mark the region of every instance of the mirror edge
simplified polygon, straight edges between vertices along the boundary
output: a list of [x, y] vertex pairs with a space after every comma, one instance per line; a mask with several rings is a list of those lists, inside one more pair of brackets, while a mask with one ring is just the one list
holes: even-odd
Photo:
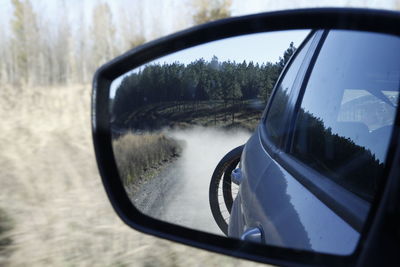
[[[114, 209], [121, 219], [131, 227], [142, 232], [211, 251], [255, 261], [280, 265], [297, 264], [354, 264], [360, 252], [361, 246], [350, 256], [338, 256], [314, 252], [260, 245], [197, 231], [163, 222], [149, 217], [141, 213], [131, 204], [124, 190], [118, 174], [111, 144], [111, 135], [109, 125], [108, 108], [108, 99], [111, 81], [128, 70], [136, 67], [158, 57], [190, 47], [207, 42], [234, 36], [265, 31], [276, 31], [280, 30], [328, 28], [362, 30], [400, 35], [400, 30], [393, 25], [399, 25], [400, 17], [398, 12], [376, 10], [328, 8], [326, 9], [307, 9], [273, 12], [226, 19], [194, 27], [151, 42], [131, 50], [100, 67], [95, 74], [93, 81], [92, 106], [92, 129], [96, 158], [103, 183], [109, 199]], [[369, 218], [368, 225], [373, 218]], [[362, 238], [361, 243], [366, 238]]]

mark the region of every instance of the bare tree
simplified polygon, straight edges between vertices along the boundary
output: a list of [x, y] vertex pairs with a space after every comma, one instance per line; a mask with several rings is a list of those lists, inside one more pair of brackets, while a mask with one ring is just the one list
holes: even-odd
[[14, 65], [15, 63], [14, 71], [15, 73], [14, 82], [19, 82], [31, 84], [37, 82], [37, 69], [33, 68], [37, 59], [40, 49], [38, 45], [40, 37], [39, 34], [39, 30], [37, 26], [37, 17], [29, 0], [22, 1], [18, 0], [11, 0], [14, 8], [14, 15], [11, 22], [13, 38], [12, 39], [12, 46], [14, 54]]
[[145, 42], [144, 31], [143, 3], [144, 2], [138, 2], [135, 6], [135, 8], [120, 8], [118, 19], [119, 27], [120, 47], [119, 51], [122, 52], [126, 51], [132, 48], [142, 44]]
[[54, 74], [56, 78], [56, 83], [63, 84], [72, 82], [75, 78], [76, 73], [75, 72], [76, 67], [75, 64], [75, 59], [73, 55], [73, 45], [70, 26], [68, 16], [67, 8], [64, 3], [61, 8], [66, 11], [61, 15], [61, 19], [59, 20], [56, 33], [55, 38], [53, 45], [54, 63], [56, 72]]
[[208, 22], [214, 20], [225, 18], [231, 16], [231, 10], [232, 0], [194, 0], [193, 6], [195, 10], [195, 14], [193, 16], [193, 20], [195, 24], [200, 24]]
[[88, 82], [91, 77], [90, 76], [88, 68], [89, 68], [89, 52], [90, 50], [89, 45], [86, 39], [88, 35], [87, 27], [85, 21], [83, 6], [80, 11], [79, 18], [79, 26], [76, 30], [74, 37], [76, 41], [74, 42], [75, 48], [75, 53], [77, 60], [76, 59], [77, 78], [77, 82], [84, 83]]
[[91, 34], [92, 40], [92, 65], [91, 67], [94, 72], [95, 68], [104, 63], [108, 60], [116, 56], [116, 49], [115, 42], [116, 44], [115, 27], [113, 21], [111, 9], [107, 3], [98, 3], [94, 8], [92, 16]]
[[4, 30], [1, 26], [0, 29], [0, 58], [3, 60], [0, 60], [0, 84], [4, 84], [7, 82], [8, 78], [7, 70], [6, 66], [11, 62], [8, 59], [7, 55], [8, 53], [6, 51], [8, 46], [7, 41]]
[[[85, 18], [84, 5], [81, 5], [80, 13], [73, 17], [76, 21], [72, 24], [68, 2], [60, 0], [57, 8], [60, 18], [54, 23], [53, 19], [45, 14], [36, 11], [37, 6], [32, 5], [31, 0], [10, 0], [13, 8], [13, 13], [10, 20], [10, 31], [0, 28], [0, 84], [11, 83], [17, 85], [45, 85], [56, 84], [85, 83], [89, 82], [96, 68], [117, 55], [145, 42], [145, 36], [157, 32], [157, 37], [164, 28], [157, 24], [145, 26], [144, 10], [147, 2], [137, 1], [134, 6], [121, 6], [117, 15], [113, 16], [112, 10], [108, 4], [100, 1], [95, 4], [89, 23]], [[185, 17], [192, 20], [197, 24], [212, 20], [230, 16], [231, 0], [189, 0], [194, 2], [193, 6], [195, 12]], [[185, 20], [184, 25], [191, 23]]]

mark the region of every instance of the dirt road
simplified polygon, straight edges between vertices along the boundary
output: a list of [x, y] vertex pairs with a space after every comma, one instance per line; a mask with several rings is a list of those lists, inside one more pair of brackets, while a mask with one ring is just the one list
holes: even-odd
[[225, 131], [201, 127], [192, 129], [170, 132], [166, 134], [185, 143], [181, 157], [161, 172], [159, 176], [153, 179], [141, 187], [138, 193], [135, 195], [133, 200], [135, 204], [142, 212], [155, 218], [170, 222], [191, 228], [219, 234], [223, 234], [216, 224], [212, 216], [209, 206], [208, 197], [209, 183], [213, 172], [220, 159], [228, 152], [232, 149], [245, 143], [250, 135], [247, 131]]

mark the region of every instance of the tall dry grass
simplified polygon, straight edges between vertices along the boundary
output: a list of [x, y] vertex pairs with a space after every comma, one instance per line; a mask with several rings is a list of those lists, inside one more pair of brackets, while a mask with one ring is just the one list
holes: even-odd
[[170, 160], [174, 157], [177, 157], [181, 151], [181, 143], [160, 133], [154, 133], [138, 134], [128, 133], [112, 141], [113, 143], [113, 149], [115, 156], [118, 170], [123, 180], [125, 185], [134, 184], [139, 180], [145, 178], [146, 174], [153, 169], [157, 168], [165, 162]]
[[107, 200], [98, 175], [91, 140], [89, 112], [90, 96], [90, 86], [78, 86], [50, 88], [29, 88], [1, 87], [0, 92], [0, 142], [1, 146], [0, 159], [0, 206], [11, 218], [14, 223], [13, 228], [6, 232], [6, 237], [12, 239], [12, 244], [7, 248], [13, 252], [7, 257], [0, 258], [0, 266], [190, 266], [248, 266], [248, 262], [218, 255], [180, 245], [142, 234], [125, 226], [116, 216]]

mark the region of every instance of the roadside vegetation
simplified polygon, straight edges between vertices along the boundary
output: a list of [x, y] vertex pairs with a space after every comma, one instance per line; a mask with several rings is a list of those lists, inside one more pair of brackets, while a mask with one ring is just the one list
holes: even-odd
[[113, 148], [118, 169], [125, 186], [136, 187], [141, 181], [152, 178], [158, 171], [161, 167], [180, 155], [181, 151], [181, 144], [176, 140], [159, 133], [157, 134], [138, 134], [128, 133], [113, 140]]

